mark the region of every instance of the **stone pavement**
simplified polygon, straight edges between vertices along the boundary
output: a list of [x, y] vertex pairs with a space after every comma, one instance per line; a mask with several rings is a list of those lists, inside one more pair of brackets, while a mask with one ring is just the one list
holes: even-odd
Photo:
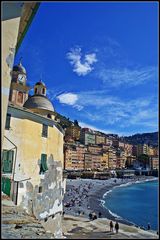
[[120, 229], [117, 235], [114, 231], [112, 234], [109, 230], [109, 220], [105, 218], [97, 219], [93, 221], [89, 221], [89, 220], [82, 217], [76, 217], [69, 215], [64, 215], [63, 222], [62, 221], [63, 227], [63, 232], [67, 239], [158, 239], [158, 235], [155, 232], [151, 231], [142, 230], [142, 229], [132, 226], [125, 225], [120, 223]]
[[[136, 227], [132, 226], [128, 226], [120, 223], [120, 229], [118, 234], [112, 233], [109, 230], [109, 220], [105, 218], [100, 218], [90, 222], [87, 218], [80, 217], [76, 217], [69, 215], [64, 215], [62, 222], [62, 227], [64, 238], [71, 239], [158, 239], [158, 235], [152, 231], [146, 231]], [[55, 239], [52, 233], [46, 231], [43, 227], [34, 216], [29, 215], [20, 207], [13, 204], [9, 199], [4, 199], [2, 196], [2, 212], [1, 217], [2, 215], [1, 230], [2, 230], [1, 237], [3, 239]]]
[[1, 219], [2, 217], [1, 224], [1, 238], [4, 239], [49, 239], [54, 238], [53, 234], [50, 233], [45, 231], [45, 230], [40, 223], [36, 220], [34, 216], [30, 216], [20, 207], [14, 205], [13, 202], [8, 199], [4, 199], [2, 195], [2, 208]]

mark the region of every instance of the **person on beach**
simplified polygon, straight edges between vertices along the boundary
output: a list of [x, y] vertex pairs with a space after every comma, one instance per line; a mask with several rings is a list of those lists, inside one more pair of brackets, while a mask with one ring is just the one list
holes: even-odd
[[113, 223], [114, 222], [110, 221], [110, 231], [113, 232]]
[[119, 227], [119, 225], [117, 221], [116, 222], [115, 227], [116, 233], [118, 233]]
[[101, 218], [102, 214], [100, 211], [98, 215], [99, 215], [99, 218]]
[[150, 228], [150, 224], [149, 222], [147, 228], [149, 231], [151, 227]]
[[91, 221], [93, 217], [92, 213], [89, 213], [89, 218]]

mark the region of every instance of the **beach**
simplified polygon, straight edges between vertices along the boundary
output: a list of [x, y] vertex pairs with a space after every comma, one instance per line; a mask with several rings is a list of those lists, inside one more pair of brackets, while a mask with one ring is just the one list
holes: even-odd
[[138, 182], [149, 181], [155, 179], [154, 177], [150, 176], [139, 176], [131, 179], [110, 178], [110, 179], [105, 180], [89, 179], [67, 179], [66, 194], [65, 192], [64, 203], [64, 214], [83, 217], [89, 219], [89, 214], [91, 213], [99, 217], [99, 211], [101, 214], [101, 218], [106, 218], [114, 221], [118, 220], [119, 223], [121, 223], [129, 225], [133, 225], [135, 224], [124, 219], [120, 218], [114, 214], [111, 213], [109, 209], [104, 208], [102, 204], [103, 202], [103, 197], [106, 192], [110, 191], [115, 187], [126, 185]]
[[[159, 237], [156, 231], [147, 231], [135, 226], [130, 223], [126, 223], [122, 221], [118, 221], [120, 227], [117, 235], [116, 231], [111, 232], [109, 224], [112, 217], [114, 224], [116, 218], [100, 205], [101, 202], [98, 200], [102, 199], [104, 194], [115, 186], [119, 186], [123, 184], [127, 184], [130, 182], [135, 182], [139, 179], [125, 180], [118, 179], [112, 178], [114, 179], [102, 180], [80, 179], [73, 180], [67, 179], [67, 187], [64, 202], [65, 205], [72, 202], [73, 206], [68, 207], [64, 207], [65, 212], [62, 218], [62, 236], [59, 238], [74, 239], [158, 239]], [[15, 206], [9, 197], [2, 193], [2, 238], [9, 239], [13, 239], [32, 238], [37, 239], [37, 237], [42, 239], [51, 239], [55, 238], [52, 233], [52, 229], [48, 230], [44, 229], [40, 222], [34, 217], [29, 215], [19, 206]], [[90, 220], [88, 216], [89, 212], [95, 212], [97, 215], [100, 210], [103, 216], [94, 220]], [[141, 177], [140, 181], [150, 180], [154, 178], [145, 177], [142, 179]]]

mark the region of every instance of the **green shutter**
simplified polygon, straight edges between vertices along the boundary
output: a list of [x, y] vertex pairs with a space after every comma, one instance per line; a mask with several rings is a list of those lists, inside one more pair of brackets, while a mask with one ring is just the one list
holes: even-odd
[[2, 181], [1, 186], [2, 192], [3, 192], [9, 196], [10, 196], [11, 184], [11, 180], [8, 178], [2, 177]]
[[3, 155], [2, 159], [3, 165], [3, 173], [12, 173], [13, 160], [14, 152], [14, 151], [7, 150], [3, 150]]
[[41, 154], [41, 162], [40, 169], [40, 173], [44, 173], [47, 169], [48, 171], [47, 162], [47, 155], [45, 154]]
[[8, 153], [7, 155], [7, 150], [3, 150], [2, 160], [2, 164], [3, 168], [2, 167], [3, 171], [2, 169], [3, 173], [5, 173], [5, 169], [7, 168], [7, 157]]
[[5, 129], [9, 130], [10, 126], [11, 114], [7, 114], [6, 120]]

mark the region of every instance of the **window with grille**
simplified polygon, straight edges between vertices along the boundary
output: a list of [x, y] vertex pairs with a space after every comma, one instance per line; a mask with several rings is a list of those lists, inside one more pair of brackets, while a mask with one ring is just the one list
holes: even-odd
[[40, 170], [40, 174], [43, 174], [47, 169], [48, 171], [47, 162], [47, 155], [45, 154], [41, 154], [41, 159]]
[[43, 123], [42, 130], [42, 137], [47, 137], [48, 135], [48, 126], [44, 124]]
[[10, 126], [11, 114], [7, 114], [6, 120], [5, 129], [9, 130], [10, 128]]
[[5, 173], [12, 173], [13, 161], [14, 151], [10, 150], [3, 150], [2, 157], [2, 172]]

